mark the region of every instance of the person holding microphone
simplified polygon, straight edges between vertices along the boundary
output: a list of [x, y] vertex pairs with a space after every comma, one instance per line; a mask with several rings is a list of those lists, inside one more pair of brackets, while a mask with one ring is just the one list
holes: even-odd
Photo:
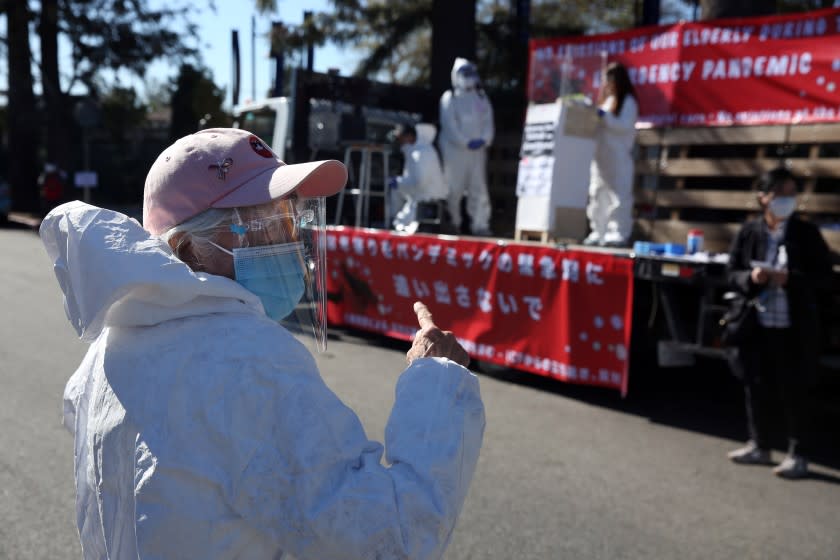
[[590, 224], [590, 234], [584, 239], [583, 244], [619, 247], [626, 246], [629, 242], [633, 224], [633, 179], [634, 175], [633, 152], [636, 132], [635, 125], [639, 112], [637, 97], [625, 66], [613, 61], [604, 71], [597, 112], [600, 120], [596, 135], [596, 149], [591, 168], [587, 214]]

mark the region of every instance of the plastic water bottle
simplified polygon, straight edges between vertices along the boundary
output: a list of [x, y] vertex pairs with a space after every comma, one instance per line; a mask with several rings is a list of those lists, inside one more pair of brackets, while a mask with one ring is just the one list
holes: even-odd
[[687, 250], [688, 254], [695, 254], [703, 251], [704, 234], [702, 229], [692, 229], [688, 231], [687, 242]]
[[785, 245], [779, 245], [776, 265], [777, 269], [782, 270], [786, 269], [788, 264], [788, 258], [787, 251]]

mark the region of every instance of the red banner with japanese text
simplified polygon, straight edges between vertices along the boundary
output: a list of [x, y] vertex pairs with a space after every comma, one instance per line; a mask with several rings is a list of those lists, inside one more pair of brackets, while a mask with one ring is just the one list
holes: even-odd
[[689, 22], [600, 35], [534, 40], [530, 42], [528, 100], [540, 103], [552, 102], [562, 93], [583, 93], [596, 101], [603, 68], [607, 62], [618, 61], [626, 66], [639, 98], [641, 126], [708, 126], [840, 122], [840, 8], [780, 16]]
[[626, 392], [632, 315], [632, 260], [604, 253], [565, 250], [552, 247], [426, 235], [404, 236], [381, 230], [335, 227], [328, 229], [328, 317], [330, 324], [344, 325], [407, 340], [419, 329], [412, 302], [420, 300], [427, 304], [440, 328], [453, 331], [470, 355], [476, 359], [556, 378], [562, 381], [608, 387]]

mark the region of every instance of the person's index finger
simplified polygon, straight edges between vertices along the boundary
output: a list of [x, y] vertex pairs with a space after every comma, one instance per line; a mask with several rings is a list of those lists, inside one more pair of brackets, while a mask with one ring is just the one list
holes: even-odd
[[432, 315], [426, 305], [419, 301], [414, 303], [414, 310], [417, 315], [418, 321], [421, 328], [433, 327], [435, 326]]

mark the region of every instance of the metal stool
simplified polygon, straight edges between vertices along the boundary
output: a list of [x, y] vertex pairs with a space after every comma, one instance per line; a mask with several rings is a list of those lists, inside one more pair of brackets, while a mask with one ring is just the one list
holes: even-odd
[[[341, 222], [345, 195], [355, 196], [355, 215], [354, 226], [359, 227], [370, 227], [370, 197], [381, 197], [383, 201], [383, 216], [382, 221], [383, 227], [388, 228], [389, 215], [388, 184], [389, 170], [388, 159], [391, 151], [388, 145], [364, 143], [354, 143], [346, 147], [344, 159], [344, 163], [348, 171], [349, 181], [355, 187], [342, 189], [339, 194], [336, 207], [335, 224], [340, 226]], [[381, 191], [373, 191], [371, 187], [373, 155], [380, 155], [382, 164]], [[354, 160], [354, 154], [359, 154], [356, 158], [359, 163], [358, 173], [355, 173]]]

